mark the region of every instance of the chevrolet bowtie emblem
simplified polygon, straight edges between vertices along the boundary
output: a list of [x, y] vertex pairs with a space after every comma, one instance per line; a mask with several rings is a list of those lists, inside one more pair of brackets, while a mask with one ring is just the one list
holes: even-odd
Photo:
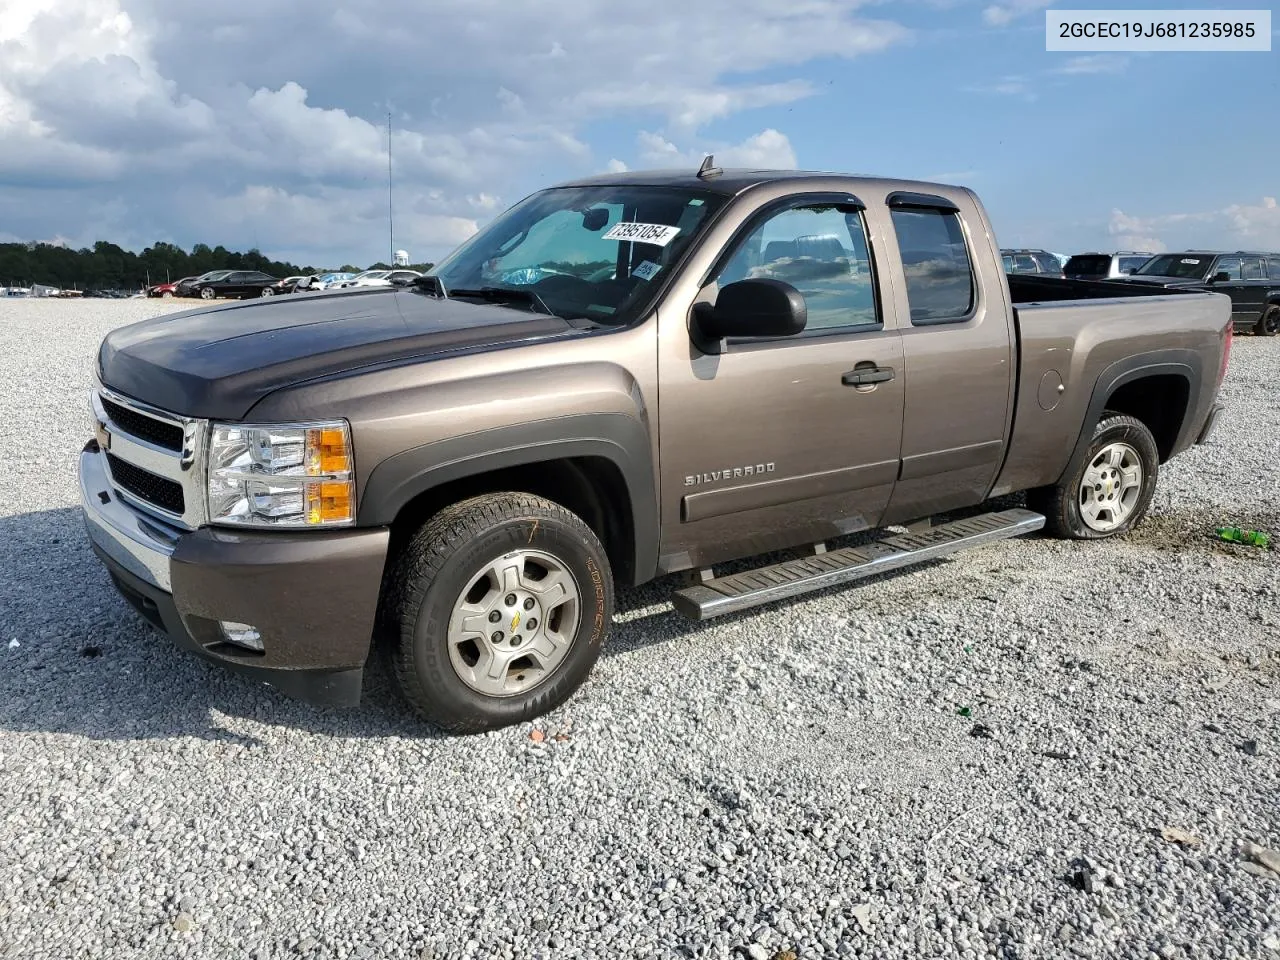
[[514, 615], [511, 622], [511, 632], [514, 633], [518, 628], [521, 621], [521, 614], [517, 611]]

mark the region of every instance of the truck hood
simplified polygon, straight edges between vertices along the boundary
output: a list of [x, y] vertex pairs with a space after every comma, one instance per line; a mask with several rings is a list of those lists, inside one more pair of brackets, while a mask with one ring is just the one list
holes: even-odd
[[98, 376], [105, 387], [165, 410], [191, 417], [239, 420], [265, 395], [300, 382], [385, 363], [425, 358], [468, 348], [496, 347], [585, 332], [564, 320], [509, 307], [456, 300], [440, 300], [420, 292], [391, 288], [358, 288], [350, 292], [259, 299], [156, 317], [115, 330], [103, 340], [98, 357]]

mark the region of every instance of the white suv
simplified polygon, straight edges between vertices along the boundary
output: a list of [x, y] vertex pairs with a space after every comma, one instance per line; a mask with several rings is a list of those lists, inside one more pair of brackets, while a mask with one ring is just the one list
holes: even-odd
[[404, 269], [392, 270], [369, 270], [335, 284], [335, 288], [365, 287], [372, 286], [390, 286], [400, 283], [407, 283], [423, 275], [416, 271]]

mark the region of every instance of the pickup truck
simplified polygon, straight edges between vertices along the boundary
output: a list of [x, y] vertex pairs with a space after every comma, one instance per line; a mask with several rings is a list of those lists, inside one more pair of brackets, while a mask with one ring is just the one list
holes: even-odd
[[[147, 620], [185, 648], [298, 698], [339, 706], [359, 702], [364, 668], [375, 646], [385, 650], [401, 693], [420, 717], [454, 732], [490, 729], [538, 716], [568, 699], [590, 673], [610, 630], [616, 588], [672, 574], [674, 609], [695, 621], [741, 611], [1036, 530], [1078, 540], [1123, 536], [1147, 511], [1162, 464], [1210, 435], [1231, 345], [1231, 301], [1221, 294], [1005, 274], [994, 234], [978, 198], [964, 187], [830, 174], [718, 169], [707, 162], [698, 170], [611, 174], [543, 189], [511, 207], [411, 285], [213, 305], [121, 327], [102, 341], [91, 396], [93, 432], [78, 462], [88, 537], [118, 590]], [[1027, 506], [983, 509], [986, 500], [1023, 491]]]

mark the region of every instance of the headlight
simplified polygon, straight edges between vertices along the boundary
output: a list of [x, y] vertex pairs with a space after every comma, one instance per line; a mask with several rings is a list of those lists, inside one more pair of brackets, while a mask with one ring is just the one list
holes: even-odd
[[208, 469], [208, 515], [212, 523], [285, 527], [335, 526], [354, 522], [354, 486], [350, 432], [345, 420], [328, 423], [288, 425], [211, 424]]

